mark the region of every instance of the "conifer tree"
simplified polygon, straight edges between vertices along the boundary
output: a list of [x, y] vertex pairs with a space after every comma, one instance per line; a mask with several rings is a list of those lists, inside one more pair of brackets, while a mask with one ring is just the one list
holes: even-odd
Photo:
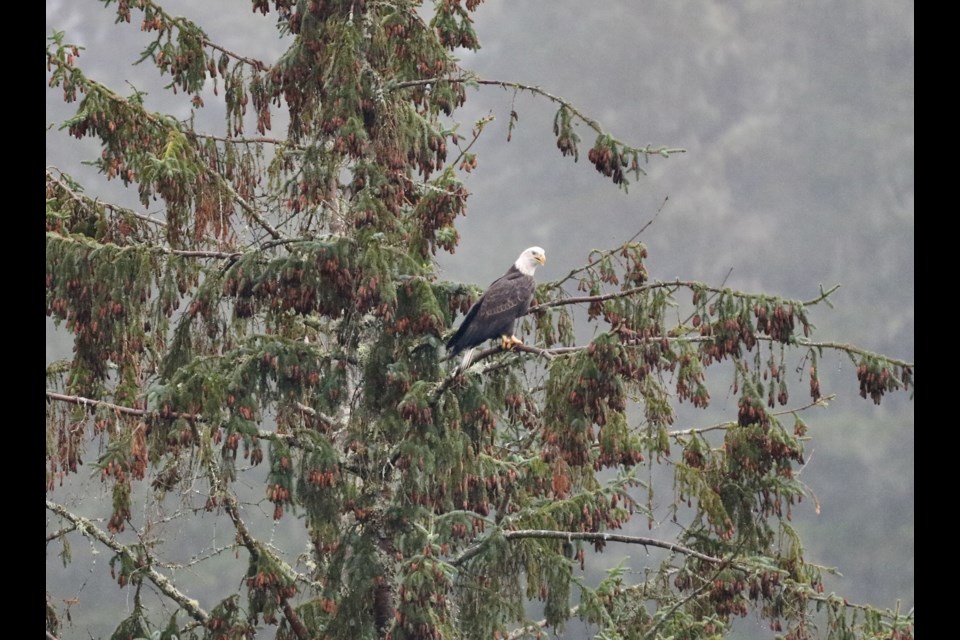
[[[526, 346], [484, 349], [465, 372], [445, 358], [444, 339], [482, 290], [473, 285], [441, 280], [433, 265], [438, 252], [453, 252], [469, 195], [460, 179], [478, 160], [454, 123], [470, 87], [494, 83], [556, 103], [554, 131], [559, 152], [577, 161], [582, 146], [577, 127], [597, 134], [585, 157], [621, 189], [644, 176], [640, 165], [679, 150], [634, 146], [618, 139], [574, 105], [539, 88], [480, 78], [458, 64], [452, 51], [480, 47], [470, 19], [480, 0], [449, 0], [428, 8], [405, 0], [252, 0], [266, 27], [291, 36], [289, 49], [276, 61], [255, 60], [209, 39], [200, 25], [170, 14], [152, 0], [106, 0], [121, 29], [138, 26], [154, 38], [142, 56], [200, 111], [213, 93], [226, 111], [226, 131], [201, 131], [187, 119], [149, 110], [141, 93], [123, 94], [83, 74], [81, 50], [59, 31], [47, 40], [48, 80], [77, 111], [64, 125], [71, 135], [100, 142], [99, 173], [137, 191], [142, 210], [106, 203], [57, 167], [46, 171], [46, 312], [73, 340], [73, 358], [47, 366], [46, 441], [48, 541], [67, 547], [82, 533], [111, 559], [90, 580], [115, 580], [134, 601], [115, 622], [115, 638], [365, 638], [418, 639], [543, 637], [579, 617], [605, 638], [714, 638], [728, 634], [734, 620], [751, 612], [790, 638], [912, 638], [913, 613], [887, 612], [823, 594], [821, 569], [807, 562], [787, 516], [806, 491], [795, 475], [808, 433], [800, 412], [823, 401], [817, 369], [823, 350], [842, 350], [854, 358], [862, 395], [878, 403], [887, 393], [913, 390], [913, 364], [849, 346], [815, 341], [811, 314], [832, 292], [802, 302], [691, 281], [658, 282], [647, 277], [647, 249], [635, 237], [587, 256], [582, 268], [539, 286], [524, 324]], [[677, 403], [708, 406], [707, 372], [730, 376], [739, 411], [724, 424], [702, 429], [672, 429]], [[224, 552], [241, 567], [242, 580], [192, 588], [170, 557], [199, 557], [193, 576]], [[662, 551], [596, 581], [583, 574], [593, 559], [615, 544]], [[110, 493], [109, 503], [64, 504], [49, 497], [55, 488], [93, 470]], [[230, 543], [211, 551], [178, 532], [228, 522]], [[804, 389], [789, 395], [786, 358], [806, 354]], [[48, 585], [47, 634], [56, 638], [66, 623]], [[573, 325], [580, 319], [598, 328], [592, 341], [578, 344]], [[681, 527], [656, 527], [658, 502]], [[271, 539], [277, 525], [298, 543], [284, 548]], [[626, 535], [638, 521], [652, 529], [649, 536]], [[143, 213], [160, 203], [162, 218]]]

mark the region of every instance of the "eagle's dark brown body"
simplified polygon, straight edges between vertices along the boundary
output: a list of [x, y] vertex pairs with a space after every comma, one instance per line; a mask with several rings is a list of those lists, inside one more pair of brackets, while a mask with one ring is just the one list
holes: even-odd
[[[452, 355], [479, 345], [488, 340], [502, 337], [505, 346], [509, 347], [520, 342], [513, 334], [516, 320], [527, 312], [532, 299], [535, 287], [534, 274], [536, 267], [545, 263], [545, 252], [539, 247], [530, 247], [524, 251], [506, 273], [491, 284], [483, 295], [469, 310], [460, 326], [446, 344]], [[470, 354], [465, 359], [465, 367]]]

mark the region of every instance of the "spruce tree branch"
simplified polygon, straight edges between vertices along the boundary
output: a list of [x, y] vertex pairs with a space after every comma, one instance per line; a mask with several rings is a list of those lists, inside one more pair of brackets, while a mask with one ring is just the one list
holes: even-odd
[[[630, 238], [619, 246], [614, 248], [605, 250], [599, 253], [597, 260], [591, 260], [588, 264], [572, 270], [565, 276], [559, 280], [547, 283], [546, 286], [550, 289], [560, 288], [563, 284], [579, 274], [594, 266], [604, 258], [612, 255], [622, 250], [628, 245], [632, 243], [650, 226], [654, 223], [664, 205], [661, 205], [654, 217], [642, 226], [641, 229]], [[664, 198], [664, 204], [665, 204], [668, 198]]]
[[814, 341], [803, 338], [797, 338], [797, 345], [801, 347], [807, 347], [819, 349], [829, 349], [881, 360], [894, 365], [911, 369], [915, 368], [915, 363], [891, 357], [864, 349], [851, 344], [832, 341]]
[[[828, 349], [877, 359], [898, 366], [913, 369], [914, 363], [857, 347], [849, 344], [829, 341], [816, 341], [801, 337], [796, 337], [792, 346], [803, 348]], [[548, 348], [543, 348], [526, 345], [517, 345], [513, 350], [531, 353], [549, 359], [553, 357], [581, 351], [587, 349], [588, 345]], [[623, 347], [630, 347], [641, 346], [647, 342], [658, 342], [665, 339], [669, 342], [694, 343], [709, 343], [716, 339], [712, 336], [651, 336], [646, 341], [624, 342]], [[473, 359], [474, 363], [483, 358], [501, 351], [501, 347], [495, 347], [477, 353]], [[755, 335], [757, 342], [766, 342], [778, 344], [783, 343], [769, 336]]]
[[[46, 399], [93, 408], [98, 407], [106, 408], [120, 414], [143, 417], [148, 420], [161, 420], [184, 419], [190, 422], [209, 422], [203, 415], [171, 411], [166, 418], [162, 418], [157, 411], [129, 407], [101, 400], [59, 393], [48, 389], [46, 393]], [[258, 430], [256, 437], [262, 440], [269, 440], [281, 442], [310, 451], [314, 450], [311, 446], [301, 440], [294, 434], [287, 434], [264, 430]], [[313, 410], [305, 405], [297, 403], [298, 409], [303, 410], [307, 409], [315, 416], [329, 424], [334, 424], [332, 419]]]
[[205, 163], [200, 163], [206, 173], [219, 183], [227, 191], [231, 198], [275, 240], [285, 239], [287, 238], [274, 227], [251, 205], [237, 192], [229, 182], [212, 167]]
[[[84, 81], [88, 93], [95, 92], [104, 98], [113, 102], [125, 109], [130, 110], [164, 131], [176, 130], [180, 134], [189, 137], [195, 133], [183, 127], [180, 122], [172, 118], [161, 117], [146, 109], [143, 105], [134, 103], [124, 98], [97, 81], [85, 77]], [[235, 190], [228, 180], [206, 161], [193, 157], [197, 166], [223, 188], [233, 201], [237, 203], [243, 211], [273, 238], [277, 240], [286, 238], [272, 225], [249, 203]], [[72, 69], [69, 65], [48, 55], [49, 64]], [[195, 154], [197, 150], [190, 145], [191, 152]]]
[[161, 27], [153, 27], [159, 31], [158, 39], [171, 30], [171, 26], [175, 26], [180, 31], [196, 32], [201, 35], [200, 44], [220, 52], [231, 58], [249, 65], [261, 72], [269, 67], [264, 63], [258, 60], [241, 55], [225, 48], [211, 41], [201, 29], [193, 22], [182, 16], [175, 16], [167, 12], [160, 6], [150, 0], [141, 0], [133, 6], [145, 12], [149, 8], [151, 15], [162, 17]]
[[193, 135], [201, 139], [207, 139], [230, 144], [269, 144], [287, 147], [293, 149], [304, 149], [304, 146], [291, 144], [289, 141], [262, 136], [249, 138], [245, 137], [238, 137], [220, 136], [206, 133], [194, 132]]
[[204, 37], [202, 41], [203, 45], [220, 52], [238, 61], [245, 63], [259, 71], [266, 71], [270, 66], [259, 60], [241, 55], [223, 47]]
[[[222, 499], [223, 508], [232, 522], [237, 533], [237, 539], [249, 552], [254, 562], [263, 554], [268, 554], [273, 562], [286, 576], [291, 582], [306, 581], [290, 565], [271, 552], [252, 535], [240, 515], [239, 505], [237, 499], [227, 488], [226, 484], [214, 469], [215, 464], [212, 460], [207, 463], [207, 470], [211, 486]], [[280, 596], [280, 602], [284, 615], [299, 640], [309, 640], [310, 636], [306, 628], [286, 597]]]
[[498, 86], [505, 89], [513, 89], [519, 91], [525, 91], [542, 96], [555, 103], [567, 108], [575, 116], [593, 129], [599, 134], [604, 134], [605, 132], [599, 123], [591, 118], [564, 99], [548, 92], [537, 86], [513, 82], [480, 79], [472, 75], [467, 75], [459, 78], [449, 77], [438, 77], [400, 82], [389, 84], [384, 88], [388, 91], [419, 86], [435, 85], [440, 82], [446, 82], [456, 84], [473, 84], [491, 86]]
[[737, 546], [733, 553], [720, 564], [715, 570], [712, 577], [703, 581], [701, 585], [684, 598], [679, 600], [668, 610], [645, 636], [647, 638], [655, 638], [657, 630], [680, 608], [711, 586], [716, 578], [720, 576], [721, 572], [731, 565], [742, 549], [748, 538], [744, 537]]
[[[93, 538], [116, 553], [134, 557], [135, 553], [128, 548], [100, 529], [89, 520], [73, 513], [63, 506], [48, 499], [46, 503], [46, 508], [72, 523], [83, 534]], [[197, 601], [189, 598], [175, 587], [167, 577], [155, 570], [151, 564], [142, 569], [146, 577], [165, 595], [176, 603], [195, 620], [205, 626], [209, 619], [209, 614], [200, 607]]]
[[[572, 351], [579, 350], [581, 347], [559, 348], [550, 350], [537, 348], [522, 344], [518, 344], [506, 350], [500, 344], [474, 353], [471, 358], [469, 367], [496, 354], [504, 352], [525, 352], [540, 356], [551, 361], [557, 353], [565, 353], [564, 348]], [[462, 376], [465, 371], [461, 365], [457, 365], [440, 383], [433, 391], [430, 397], [430, 403], [434, 405], [453, 383]], [[483, 367], [482, 372], [484, 374], [509, 365], [510, 359], [504, 359]]]
[[[711, 431], [724, 430], [737, 426], [737, 421], [726, 421], [728, 422], [719, 423], [705, 427], [691, 428], [668, 432], [668, 436], [676, 438], [682, 436], [705, 433]], [[814, 407], [823, 407], [829, 402], [836, 398], [836, 394], [830, 394], [799, 407], [769, 413], [768, 415], [773, 416], [789, 415], [804, 411]]]
[[[506, 540], [539, 538], [540, 539], [583, 540], [595, 542], [617, 542], [657, 547], [712, 563], [722, 563], [723, 559], [714, 557], [683, 546], [654, 538], [605, 533], [581, 532], [570, 532], [551, 530], [510, 530], [498, 532]], [[463, 551], [460, 555], [449, 562], [454, 566], [459, 566], [481, 553], [490, 537], [488, 537]]]
[[[438, 77], [427, 79], [414, 80], [388, 84], [384, 89], [388, 91], [418, 86], [425, 86], [445, 82], [459, 84], [495, 86], [516, 91], [524, 91], [541, 96], [569, 111], [572, 115], [592, 129], [599, 135], [608, 135], [597, 121], [590, 117], [566, 99], [551, 93], [538, 86], [506, 81], [481, 79], [471, 74], [460, 77]], [[616, 143], [633, 151], [637, 151], [649, 155], [660, 155], [680, 153], [685, 153], [687, 149], [662, 147], [652, 148], [648, 145], [644, 148], [636, 148], [617, 139], [610, 138]]]
[[[740, 298], [751, 299], [774, 299], [776, 296], [753, 294], [714, 287], [704, 286], [701, 282], [676, 280], [671, 282], [655, 282], [631, 288], [626, 290], [591, 296], [579, 296], [549, 301], [530, 307], [526, 313], [530, 314], [551, 307], [598, 302], [632, 296], [647, 291], [664, 288], [675, 290], [681, 288], [697, 289], [714, 293], [728, 293]], [[797, 302], [805, 307], [814, 305], [825, 300], [841, 286], [835, 285], [811, 300]], [[788, 304], [792, 301], [783, 301]]]
[[[46, 169], [46, 175], [47, 179], [54, 183], [66, 193], [73, 200], [85, 206], [95, 206], [99, 205], [111, 211], [124, 215], [128, 215], [157, 226], [163, 227], [167, 226], [165, 222], [123, 207], [107, 202], [102, 202], [96, 199], [91, 198], [76, 190], [63, 179], [66, 174], [56, 166], [48, 166]], [[60, 177], [53, 174], [54, 170], [58, 173]]]
[[140, 250], [150, 253], [183, 257], [188, 258], [231, 260], [235, 260], [243, 255], [242, 252], [234, 251], [199, 250], [189, 250], [173, 249], [160, 246], [135, 243], [136, 244], [119, 245], [112, 243], [105, 243], [83, 236], [66, 235], [53, 231], [47, 231], [47, 237], [55, 236], [65, 242], [72, 242], [90, 247], [115, 247], [120, 250]]

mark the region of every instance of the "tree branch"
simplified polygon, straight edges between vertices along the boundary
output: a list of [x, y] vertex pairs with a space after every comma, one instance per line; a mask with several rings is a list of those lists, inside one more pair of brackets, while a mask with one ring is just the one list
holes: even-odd
[[[582, 540], [597, 542], [617, 542], [657, 547], [713, 563], [722, 563], [723, 559], [714, 557], [680, 545], [653, 538], [618, 534], [585, 532], [569, 532], [550, 530], [509, 530], [500, 532], [503, 538], [508, 540], [537, 538], [541, 539]], [[449, 563], [454, 566], [459, 566], [479, 554], [490, 539], [488, 537], [465, 550]]]
[[[224, 485], [223, 481], [214, 470], [214, 463], [210, 460], [207, 464], [207, 470], [212, 488], [221, 496], [223, 508], [232, 522], [237, 533], [237, 539], [248, 551], [255, 562], [263, 552], [268, 554], [276, 565], [286, 576], [292, 582], [297, 582], [301, 577], [296, 571], [280, 558], [263, 547], [251, 534], [239, 514], [239, 506], [236, 498]], [[309, 640], [309, 633], [296, 612], [285, 597], [280, 597], [280, 602], [285, 617], [299, 640]]]
[[[196, 600], [191, 599], [175, 588], [168, 578], [154, 569], [150, 564], [142, 569], [145, 575], [162, 593], [175, 602], [195, 620], [205, 626], [209, 619], [209, 614], [201, 608]], [[93, 538], [116, 553], [134, 556], [130, 549], [118, 542], [87, 519], [72, 513], [63, 506], [48, 499], [46, 503], [46, 508], [72, 523], [80, 532]]]
[[[193, 422], [208, 422], [209, 420], [200, 414], [193, 414], [181, 412], [171, 411], [167, 418], [161, 418], [157, 411], [129, 407], [101, 400], [59, 393], [48, 389], [46, 393], [47, 399], [87, 407], [102, 407], [113, 411], [119, 414], [138, 416], [149, 420], [174, 419], [183, 419]], [[307, 450], [313, 450], [310, 446], [304, 443], [294, 434], [278, 433], [274, 431], [258, 430], [256, 437], [263, 440], [269, 440], [281, 442]], [[301, 403], [297, 403], [297, 408], [330, 424], [335, 424], [330, 417], [321, 414]]]
[[233, 144], [269, 144], [281, 146], [300, 150], [305, 148], [300, 145], [295, 145], [285, 140], [260, 136], [251, 138], [222, 136], [198, 132], [192, 132], [197, 138], [206, 139]]
[[[413, 80], [389, 84], [384, 89], [388, 91], [418, 86], [425, 86], [445, 82], [457, 84], [472, 84], [490, 86], [498, 86], [504, 89], [512, 89], [516, 91], [524, 91], [541, 96], [566, 109], [574, 116], [592, 129], [599, 135], [607, 135], [601, 125], [567, 100], [549, 92], [538, 86], [530, 85], [514, 82], [482, 79], [470, 74], [459, 78], [449, 77], [438, 77], [427, 79]], [[685, 153], [687, 149], [661, 147], [653, 150], [649, 145], [645, 148], [635, 148], [619, 140], [614, 140], [619, 144], [630, 149], [650, 155], [662, 155], [678, 153]]]
[[[264, 71], [270, 68], [266, 64], [258, 60], [240, 55], [217, 44], [206, 38], [204, 38], [202, 42], [203, 46], [207, 46], [214, 50], [219, 51], [234, 59], [245, 63], [253, 67], [258, 71]], [[165, 15], [169, 17], [169, 13]]]
[[597, 260], [590, 259], [590, 263], [570, 271], [567, 275], [560, 279], [546, 284], [551, 289], [558, 288], [578, 274], [583, 272], [595, 265], [601, 260], [622, 250], [626, 246], [632, 243], [649, 227], [653, 224], [660, 213], [668, 198], [664, 198], [664, 202], [658, 210], [654, 217], [644, 224], [639, 231], [619, 246], [599, 252], [599, 256]]
[[[632, 296], [645, 291], [663, 288], [679, 288], [683, 287], [716, 293], [729, 293], [737, 297], [752, 299], [771, 299], [776, 296], [752, 294], [713, 287], [708, 287], [699, 282], [677, 280], [670, 282], [656, 282], [638, 286], [626, 290], [591, 296], [578, 296], [550, 301], [532, 306], [526, 312], [530, 314], [545, 308], [576, 304], [591, 303]], [[823, 301], [841, 286], [836, 285], [825, 291], [821, 290], [821, 294], [811, 300], [795, 302], [805, 307], [812, 306]], [[794, 301], [784, 300], [789, 304]]]
[[78, 244], [93, 245], [97, 247], [115, 246], [121, 250], [141, 249], [146, 252], [165, 255], [172, 255], [190, 258], [237, 259], [241, 256], [243, 252], [232, 251], [228, 252], [211, 250], [188, 250], [172, 249], [160, 246], [150, 246], [139, 244], [118, 245], [111, 243], [105, 243], [86, 237], [81, 239], [75, 236], [66, 235], [48, 230], [47, 235], [55, 235], [65, 241], [73, 242]]
[[[668, 432], [668, 436], [676, 438], [682, 436], [702, 433], [719, 430], [725, 430], [733, 427], [737, 425], [737, 421], [726, 421], [728, 422], [719, 423], [705, 427], [697, 428], [692, 428]], [[768, 413], [771, 416], [778, 416], [792, 414], [806, 410], [815, 407], [824, 406], [830, 401], [836, 398], [836, 394], [832, 394], [818, 399], [800, 407], [773, 412]]]
[[46, 536], [45, 542], [50, 542], [54, 540], [58, 539], [71, 532], [77, 529], [77, 525], [71, 525], [71, 526], [62, 528]]
[[[166, 226], [165, 222], [137, 212], [111, 203], [105, 202], [90, 198], [75, 190], [62, 179], [66, 174], [58, 168], [53, 166], [48, 166], [46, 169], [46, 177], [59, 187], [75, 201], [85, 206], [95, 205], [99, 204], [109, 210], [134, 217], [143, 221], [162, 227]], [[53, 171], [59, 173], [60, 177], [53, 175]]]
[[[165, 131], [174, 130], [184, 136], [194, 135], [192, 131], [182, 128], [179, 122], [171, 118], [161, 118], [141, 105], [133, 103], [108, 88], [102, 84], [89, 78], [84, 77], [85, 87], [88, 93], [95, 92], [105, 98], [134, 112], [156, 126]], [[227, 192], [231, 199], [239, 205], [241, 209], [274, 239], [286, 238], [272, 225], [249, 203], [235, 190], [228, 180], [206, 161], [198, 160], [195, 165], [200, 168]], [[48, 61], [58, 66], [69, 66], [54, 57], [48, 55]], [[192, 154], [196, 154], [196, 149], [192, 146], [188, 146]]]
[[747, 538], [745, 536], [737, 546], [733, 553], [718, 566], [716, 568], [711, 578], [704, 580], [700, 586], [692, 591], [689, 595], [679, 600], [668, 610], [645, 636], [647, 638], [655, 638], [656, 631], [681, 607], [711, 586], [716, 578], [720, 576], [721, 572], [733, 563], [733, 559], [738, 555], [746, 542]]
[[[815, 341], [800, 337], [795, 337], [795, 341], [791, 346], [805, 348], [830, 349], [877, 359], [898, 366], [913, 369], [914, 363], [906, 361], [863, 349], [849, 344], [827, 341]], [[525, 345], [518, 345], [512, 350], [530, 353], [551, 359], [555, 356], [578, 352], [587, 349], [589, 345], [547, 348], [542, 348]], [[651, 336], [644, 341], [624, 342], [622, 346], [629, 347], [641, 346], [649, 342], [658, 342], [664, 340], [669, 342], [700, 343], [709, 343], [713, 341], [713, 336]], [[501, 347], [497, 346], [482, 351], [474, 356], [473, 363], [501, 351]], [[755, 335], [755, 339], [759, 342], [782, 343], [769, 336]]]

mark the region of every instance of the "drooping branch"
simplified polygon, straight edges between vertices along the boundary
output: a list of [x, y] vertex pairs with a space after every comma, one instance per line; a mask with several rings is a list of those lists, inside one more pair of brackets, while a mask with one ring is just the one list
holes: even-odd
[[[841, 608], [866, 612], [879, 615], [895, 628], [914, 623], [914, 610], [904, 614], [899, 613], [899, 602], [897, 611], [886, 610], [881, 612], [876, 607], [852, 602], [832, 594], [820, 594], [812, 591], [809, 585], [797, 583], [788, 579], [787, 583], [804, 592], [804, 597], [812, 601]], [[734, 567], [742, 571], [749, 571], [757, 569], [748, 562], [736, 561], [740, 548], [725, 559], [706, 557], [707, 561], [714, 562], [713, 577], [705, 579], [699, 587], [683, 598], [677, 601], [671, 608], [644, 637], [649, 638], [656, 638], [656, 632], [673, 613], [712, 585], [716, 577], [729, 567]], [[506, 636], [507, 640], [518, 640], [527, 634], [548, 627], [547, 619], [542, 619], [514, 630]], [[620, 592], [621, 598], [630, 592], [644, 589], [648, 583], [643, 582], [623, 588]], [[547, 533], [563, 535], [545, 536], [515, 536], [518, 537], [559, 537], [567, 540], [565, 533], [549, 531]], [[575, 616], [580, 608], [579, 604], [569, 608], [569, 617]], [[584, 534], [590, 536], [603, 536], [608, 534]], [[509, 537], [505, 534], [519, 532], [504, 532], [504, 537]], [[618, 536], [622, 538], [632, 538], [632, 536]], [[682, 553], [682, 549], [672, 549]], [[464, 554], [475, 548], [471, 547]], [[619, 540], [624, 543], [630, 540]]]
[[[596, 542], [616, 542], [661, 548], [712, 563], [721, 563], [723, 560], [677, 544], [653, 538], [618, 534], [585, 532], [568, 532], [553, 530], [514, 530], [500, 532], [501, 537], [508, 540], [536, 538], [540, 539], [581, 540]], [[468, 548], [450, 562], [454, 566], [459, 566], [481, 553], [487, 542], [488, 538]]]
[[[78, 531], [95, 539], [102, 544], [117, 553], [133, 557], [135, 553], [99, 528], [89, 520], [73, 513], [63, 506], [48, 499], [46, 503], [46, 508], [72, 523]], [[199, 606], [198, 601], [191, 599], [174, 587], [173, 583], [164, 575], [155, 570], [150, 564], [142, 569], [144, 574], [162, 593], [175, 602], [195, 620], [206, 626], [209, 619], [209, 614]]]
[[[145, 31], [158, 31], [157, 41], [165, 34], [169, 34], [173, 27], [182, 32], [187, 32], [199, 35], [199, 42], [201, 46], [208, 47], [233, 59], [251, 66], [258, 71], [266, 70], [268, 66], [261, 61], [239, 54], [213, 42], [206, 35], [196, 24], [184, 17], [173, 15], [163, 9], [163, 7], [149, 0], [140, 0], [131, 7], [140, 10], [152, 18], [150, 22], [144, 21], [141, 25], [141, 29]], [[131, 6], [127, 3], [122, 3], [118, 8], [118, 15], [129, 23]]]
[[[166, 227], [165, 222], [126, 208], [107, 202], [103, 202], [90, 198], [77, 190], [64, 179], [67, 175], [63, 171], [56, 167], [49, 165], [46, 169], [46, 179], [55, 184], [66, 194], [73, 200], [84, 206], [102, 205], [106, 209], [123, 215], [127, 215], [160, 227]], [[60, 175], [54, 175], [54, 171]]]
[[[179, 122], [171, 118], [164, 118], [146, 109], [143, 105], [127, 100], [104, 85], [84, 76], [83, 82], [86, 93], [94, 93], [123, 109], [130, 112], [166, 132], [173, 130], [184, 136], [192, 135], [192, 131], [183, 129]], [[261, 213], [233, 188], [229, 181], [208, 162], [198, 159], [193, 165], [201, 170], [226, 192], [232, 200], [253, 220], [274, 239], [281, 239], [286, 237], [271, 224]], [[48, 53], [47, 57], [49, 65], [73, 72], [78, 71], [66, 62]], [[197, 150], [189, 147], [194, 154]]]
[[[541, 96], [567, 110], [578, 119], [595, 131], [599, 135], [607, 135], [600, 123], [586, 114], [566, 99], [551, 93], [538, 86], [515, 82], [483, 79], [471, 74], [466, 74], [460, 77], [436, 77], [427, 79], [413, 80], [388, 84], [385, 89], [389, 91], [418, 86], [427, 86], [434, 85], [440, 82], [473, 85], [495, 86], [516, 91], [525, 92]], [[649, 155], [666, 155], [687, 152], [682, 148], [670, 148], [666, 147], [652, 148], [648, 144], [646, 148], [635, 149]], [[615, 141], [621, 145], [634, 148], [619, 141]]]

